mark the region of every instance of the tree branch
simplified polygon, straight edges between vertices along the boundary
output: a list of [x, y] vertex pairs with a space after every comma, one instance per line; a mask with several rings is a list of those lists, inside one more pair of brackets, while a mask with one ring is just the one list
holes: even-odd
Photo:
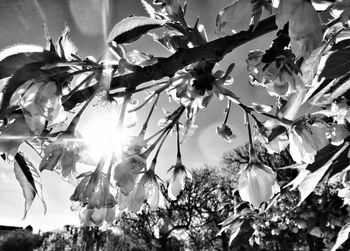
[[[160, 58], [157, 63], [152, 65], [141, 68], [138, 71], [115, 77], [111, 80], [111, 91], [116, 90], [121, 88], [134, 89], [141, 84], [153, 80], [158, 80], [167, 77], [171, 77], [179, 70], [193, 63], [203, 60], [210, 60], [216, 62], [221, 61], [224, 56], [236, 48], [246, 43], [270, 32], [277, 29], [275, 22], [275, 16], [271, 16], [259, 22], [255, 29], [252, 25], [248, 31], [242, 31], [236, 34], [217, 39], [197, 47], [191, 48], [181, 49], [168, 58]], [[81, 103], [88, 99], [95, 90], [97, 85], [94, 85], [76, 92], [63, 104], [66, 111], [74, 108], [76, 104]]]
[[217, 39], [197, 47], [191, 48], [181, 49], [168, 58], [162, 58], [155, 64], [141, 68], [139, 71], [115, 77], [111, 80], [111, 90], [115, 90], [124, 87], [133, 89], [145, 82], [153, 80], [158, 80], [164, 77], [171, 77], [179, 70], [191, 64], [201, 60], [212, 60], [216, 62], [221, 61], [224, 56], [236, 48], [250, 41], [277, 29], [275, 22], [275, 16], [271, 16], [259, 22], [255, 29], [252, 25], [248, 31], [242, 31], [236, 34]]

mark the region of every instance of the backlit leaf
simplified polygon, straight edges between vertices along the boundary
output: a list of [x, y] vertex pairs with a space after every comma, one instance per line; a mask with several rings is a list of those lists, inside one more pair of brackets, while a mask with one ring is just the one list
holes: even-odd
[[348, 223], [344, 226], [343, 226], [341, 230], [339, 231], [335, 245], [332, 247], [331, 251], [335, 251], [348, 239], [350, 231], [350, 223]]
[[5, 49], [0, 52], [0, 79], [13, 75], [16, 71], [25, 65], [30, 63], [39, 62], [50, 62], [55, 56], [51, 52], [45, 51], [41, 46], [20, 44], [18, 45], [12, 46]]
[[244, 0], [239, 0], [221, 10], [217, 16], [216, 21], [216, 33], [221, 34], [225, 34], [228, 28], [234, 32], [238, 32], [244, 30], [248, 30], [250, 26], [250, 23], [252, 15], [253, 7], [250, 1]]
[[40, 174], [36, 167], [29, 161], [24, 157], [22, 153], [17, 153], [15, 157], [14, 169], [15, 177], [19, 182], [21, 186], [25, 200], [25, 207], [23, 219], [25, 219], [26, 216], [36, 195], [39, 197], [42, 202], [44, 209], [44, 213], [46, 213], [46, 204], [43, 197], [42, 192], [42, 188]]
[[168, 22], [165, 20], [160, 20], [147, 17], [137, 16], [132, 16], [124, 19], [115, 25], [108, 37], [107, 41], [110, 42], [114, 41], [118, 44], [126, 43], [130, 43], [138, 39], [149, 31], [153, 29], [159, 28], [164, 26]]

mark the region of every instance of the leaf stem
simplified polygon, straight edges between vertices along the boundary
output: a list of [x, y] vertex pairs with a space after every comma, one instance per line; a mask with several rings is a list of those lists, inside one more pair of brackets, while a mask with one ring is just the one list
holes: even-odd
[[231, 107], [231, 102], [232, 101], [228, 100], [227, 105], [225, 111], [225, 117], [223, 123], [224, 124], [226, 124], [228, 120], [229, 115]]

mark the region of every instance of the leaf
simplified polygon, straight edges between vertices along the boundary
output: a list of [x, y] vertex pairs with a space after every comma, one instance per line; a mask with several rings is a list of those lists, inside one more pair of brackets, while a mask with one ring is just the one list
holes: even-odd
[[107, 40], [109, 42], [115, 41], [117, 44], [128, 43], [135, 41], [152, 29], [163, 27], [167, 22], [166, 20], [160, 20], [147, 17], [137, 16], [132, 16], [124, 19], [115, 25], [108, 37]]
[[313, 192], [319, 182], [324, 176], [324, 175], [329, 168], [331, 166], [332, 162], [328, 162], [316, 171], [308, 174], [303, 180], [298, 189], [300, 193], [300, 200], [298, 204], [299, 207], [303, 201]]
[[42, 188], [40, 174], [38, 170], [34, 166], [34, 165], [23, 156], [23, 153], [17, 153], [15, 157], [14, 171], [16, 178], [19, 182], [21, 186], [25, 200], [25, 207], [23, 219], [25, 219], [28, 211], [29, 210], [34, 199], [37, 194], [42, 202], [44, 210], [44, 215], [46, 212], [46, 204], [42, 194]]
[[268, 113], [272, 110], [273, 106], [271, 105], [269, 105], [254, 103], [254, 101], [250, 107], [251, 108], [258, 113]]
[[310, 172], [314, 172], [316, 171], [329, 161], [334, 154], [338, 152], [342, 147], [344, 145], [339, 146], [335, 146], [331, 144], [329, 144], [323, 148], [317, 152], [317, 153], [315, 156], [315, 161], [307, 166], [306, 169], [312, 171]]
[[231, 245], [233, 241], [238, 235], [240, 231], [240, 228], [243, 223], [243, 220], [239, 220], [241, 221], [236, 221], [235, 223], [230, 226], [231, 235], [229, 241], [229, 246]]
[[268, 142], [271, 142], [272, 141], [280, 135], [286, 132], [287, 130], [287, 128], [283, 126], [279, 125], [278, 125], [272, 129], [271, 133], [268, 137]]
[[346, 39], [339, 41], [339, 42], [332, 46], [331, 50], [333, 51], [340, 50], [350, 47], [350, 39]]
[[73, 55], [77, 55], [78, 51], [77, 47], [74, 44], [70, 39], [68, 36], [69, 31], [70, 33], [70, 28], [67, 26], [65, 26], [65, 28], [61, 36], [58, 40], [56, 44], [58, 56], [59, 55], [62, 59], [67, 60], [72, 60], [75, 58], [71, 56]]
[[225, 30], [228, 28], [233, 31], [237, 32], [250, 29], [250, 23], [252, 15], [253, 7], [251, 1], [243, 0], [239, 0], [221, 10], [217, 16], [216, 21], [216, 33], [221, 34], [225, 34]]
[[141, 0], [141, 4], [142, 4], [146, 11], [150, 16], [152, 18], [156, 18], [157, 15], [156, 11], [151, 4], [150, 4], [145, 0]]
[[13, 77], [9, 79], [2, 92], [3, 95], [0, 110], [0, 117], [3, 117], [7, 115], [7, 109], [9, 105], [12, 96], [19, 87], [29, 80], [35, 79], [39, 79], [44, 80], [45, 78], [48, 79], [48, 73], [40, 69], [41, 64], [43, 63], [30, 63], [17, 70]]
[[[317, 170], [310, 173], [309, 173], [303, 178], [301, 183], [299, 186], [300, 198], [301, 196], [299, 204], [298, 202], [298, 207], [308, 196], [308, 195], [312, 193], [321, 179], [323, 178], [325, 174], [330, 168], [335, 160], [347, 149], [348, 149], [349, 143], [350, 142], [346, 142], [337, 152], [331, 157], [328, 155], [327, 159], [328, 161], [324, 164], [318, 164], [320, 167], [316, 169]], [[299, 175], [289, 184], [296, 183], [293, 181], [297, 180], [300, 180], [299, 176], [304, 176], [305, 172], [303, 172], [303, 170], [299, 172]], [[311, 165], [307, 165], [309, 166], [305, 169], [305, 171], [310, 171], [309, 167]], [[317, 159], [314, 161], [317, 162]], [[296, 184], [294, 184], [295, 188]], [[312, 165], [316, 163], [311, 164]]]
[[55, 140], [54, 142], [53, 140], [44, 150], [44, 156], [41, 161], [39, 167], [40, 172], [47, 170], [53, 171], [55, 167], [60, 159], [62, 155], [63, 148], [60, 144], [56, 144]]
[[336, 242], [332, 248], [331, 251], [335, 251], [348, 239], [350, 231], [350, 223], [347, 223], [347, 224], [343, 226], [341, 230], [339, 231]]
[[330, 79], [332, 79], [340, 77], [345, 74], [349, 72], [350, 66], [350, 48], [344, 48], [346, 49], [339, 50], [331, 54], [327, 60], [323, 69], [319, 77], [320, 80], [323, 77]]
[[67, 72], [61, 68], [57, 69], [53, 69], [49, 71], [40, 68], [47, 63], [51, 64], [55, 62], [60, 61], [60, 59], [57, 55], [50, 52], [46, 51], [47, 55], [41, 59], [45, 60], [43, 61], [30, 63], [25, 65], [16, 71], [12, 77], [8, 80], [5, 86], [2, 91], [3, 97], [2, 95], [2, 100], [0, 108], [0, 118], [6, 116], [6, 111], [9, 105], [12, 96], [20, 86], [21, 86], [25, 83], [30, 80], [36, 80], [44, 82], [50, 80], [55, 80], [56, 82], [63, 83], [67, 81]]
[[50, 62], [55, 56], [53, 53], [46, 51], [40, 46], [19, 44], [19, 45], [12, 46], [5, 49], [0, 52], [0, 79], [7, 77], [14, 74], [17, 70], [21, 68], [25, 65], [30, 63], [39, 62]]

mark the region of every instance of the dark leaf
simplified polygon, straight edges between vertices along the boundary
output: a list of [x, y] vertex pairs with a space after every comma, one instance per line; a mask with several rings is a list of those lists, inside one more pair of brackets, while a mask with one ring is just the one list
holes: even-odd
[[310, 164], [306, 167], [306, 169], [312, 171], [310, 172], [314, 172], [320, 168], [330, 160], [333, 155], [343, 147], [343, 145], [337, 146], [331, 145], [333, 144], [329, 144], [323, 148], [319, 151], [316, 154], [314, 163]]
[[344, 48], [346, 49], [339, 50], [331, 54], [327, 60], [325, 66], [322, 71], [319, 77], [320, 80], [323, 77], [327, 78], [332, 79], [340, 77], [349, 72], [350, 66], [350, 48]]
[[42, 63], [30, 63], [17, 70], [13, 77], [9, 79], [3, 90], [3, 95], [0, 110], [0, 117], [3, 117], [7, 115], [7, 109], [9, 105], [12, 96], [19, 87], [29, 80], [37, 79], [41, 79], [43, 81], [48, 80], [48, 73], [40, 69]]
[[271, 133], [268, 138], [269, 143], [270, 142], [280, 135], [287, 131], [287, 129], [283, 126], [279, 125], [277, 126], [274, 128], [273, 128]]
[[350, 39], [346, 39], [344, 40], [343, 40], [337, 43], [333, 46], [332, 46], [331, 50], [336, 51], [336, 50], [340, 50], [350, 47]]
[[330, 176], [328, 177], [331, 177], [336, 174], [342, 171], [350, 165], [350, 160], [348, 157], [349, 148], [348, 148], [342, 152], [339, 156], [333, 163], [331, 167]]
[[160, 20], [147, 17], [137, 16], [132, 16], [124, 19], [114, 26], [108, 37], [107, 41], [110, 42], [114, 41], [118, 44], [126, 43], [130, 43], [138, 39], [149, 31], [153, 29], [159, 28], [164, 26], [168, 22], [165, 20]]
[[57, 59], [57, 54], [51, 53], [53, 52], [46, 51], [41, 47], [33, 45], [15, 45], [4, 50], [0, 52], [0, 79], [7, 77], [14, 74], [17, 70], [21, 68], [27, 64], [37, 62], [45, 62], [49, 63]]
[[[310, 95], [309, 92], [307, 96], [310, 96], [305, 99], [309, 100], [310, 99], [311, 99], [317, 94], [324, 88], [330, 84], [333, 80], [334, 79], [325, 79], [321, 82], [317, 83], [318, 86], [317, 89]], [[314, 88], [315, 87], [311, 88], [314, 89]], [[311, 89], [310, 90], [311, 92]]]
[[18, 180], [21, 186], [25, 200], [25, 207], [23, 219], [25, 219], [27, 213], [30, 208], [33, 201], [36, 195], [38, 195], [43, 205], [44, 209], [44, 213], [46, 213], [46, 204], [43, 197], [42, 192], [42, 188], [40, 174], [33, 164], [24, 157], [22, 153], [17, 153], [15, 156], [14, 172], [17, 180]]

